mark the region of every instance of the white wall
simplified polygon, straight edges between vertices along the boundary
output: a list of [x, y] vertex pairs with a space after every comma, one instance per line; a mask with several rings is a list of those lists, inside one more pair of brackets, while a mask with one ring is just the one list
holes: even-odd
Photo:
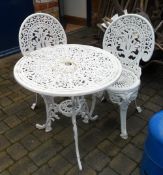
[[86, 8], [87, 10], [86, 4], [86, 0], [64, 0], [64, 15], [73, 16], [77, 17], [86, 18]]

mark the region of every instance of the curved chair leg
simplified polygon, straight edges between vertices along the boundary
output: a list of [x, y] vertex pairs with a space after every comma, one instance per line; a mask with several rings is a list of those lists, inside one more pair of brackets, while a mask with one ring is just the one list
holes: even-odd
[[92, 116], [93, 113], [95, 108], [96, 102], [96, 95], [94, 93], [92, 96], [92, 103], [89, 115], [89, 119], [92, 120], [96, 120], [98, 117], [98, 115]]
[[125, 102], [122, 102], [120, 105], [120, 118], [121, 128], [121, 132], [120, 136], [124, 139], [127, 139], [128, 137], [126, 126], [127, 112], [128, 106], [129, 104]]
[[31, 104], [31, 109], [34, 110], [37, 104], [37, 93], [35, 93], [35, 102], [33, 102], [32, 106]]

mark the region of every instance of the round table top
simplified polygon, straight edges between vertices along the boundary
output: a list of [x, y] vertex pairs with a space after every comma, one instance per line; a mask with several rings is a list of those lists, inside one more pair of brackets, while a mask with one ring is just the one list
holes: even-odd
[[29, 90], [43, 95], [56, 96], [77, 96], [90, 94], [104, 90], [108, 86], [115, 82], [119, 77], [121, 73], [122, 69], [120, 61], [116, 57], [110, 53], [104, 50], [92, 46], [73, 44], [68, 44], [64, 45], [59, 45], [52, 47], [46, 47], [32, 52], [21, 58], [16, 64], [14, 68], [14, 76], [17, 82], [24, 87]]

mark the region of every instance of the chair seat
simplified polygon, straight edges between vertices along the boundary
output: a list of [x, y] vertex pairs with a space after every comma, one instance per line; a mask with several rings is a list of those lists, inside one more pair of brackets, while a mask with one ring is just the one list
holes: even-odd
[[110, 86], [109, 85], [108, 90], [115, 91], [126, 91], [131, 90], [139, 86], [140, 85], [140, 81], [135, 74], [131, 71], [126, 69], [122, 69], [122, 72], [120, 78], [114, 83]]

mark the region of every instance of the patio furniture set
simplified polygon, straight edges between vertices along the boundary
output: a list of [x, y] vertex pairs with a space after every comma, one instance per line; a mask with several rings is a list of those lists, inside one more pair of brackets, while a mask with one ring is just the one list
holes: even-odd
[[[140, 84], [141, 69], [139, 65], [140, 60], [147, 61], [149, 60], [153, 52], [154, 46], [154, 32], [150, 23], [142, 16], [134, 14], [126, 14], [116, 18], [111, 23], [106, 30], [103, 40], [103, 49], [98, 48], [86, 45], [72, 44], [67, 44], [67, 39], [63, 28], [59, 21], [54, 17], [48, 14], [42, 13], [36, 13], [27, 17], [21, 25], [19, 33], [19, 44], [23, 56], [16, 64], [14, 68], [14, 76], [16, 80], [20, 85], [29, 90], [36, 93], [36, 99], [30, 108], [34, 109], [37, 103], [37, 94], [41, 95], [44, 100], [46, 108], [46, 121], [44, 125], [36, 124], [37, 129], [43, 129], [47, 132], [52, 131], [51, 122], [60, 118], [58, 112], [70, 118], [71, 116], [73, 127], [76, 153], [79, 169], [82, 170], [78, 145], [78, 136], [76, 120], [77, 115], [82, 116], [83, 122], [87, 123], [91, 120], [96, 120], [98, 116], [97, 115], [93, 116], [96, 101], [96, 97], [104, 91], [107, 91], [111, 101], [120, 105], [121, 135], [122, 139], [127, 139], [126, 121], [127, 109], [130, 102], [136, 99]], [[92, 104], [90, 110], [84, 95], [92, 95]], [[59, 104], [55, 103], [55, 97], [70, 97]], [[141, 108], [136, 106], [139, 111], [139, 113]]]

